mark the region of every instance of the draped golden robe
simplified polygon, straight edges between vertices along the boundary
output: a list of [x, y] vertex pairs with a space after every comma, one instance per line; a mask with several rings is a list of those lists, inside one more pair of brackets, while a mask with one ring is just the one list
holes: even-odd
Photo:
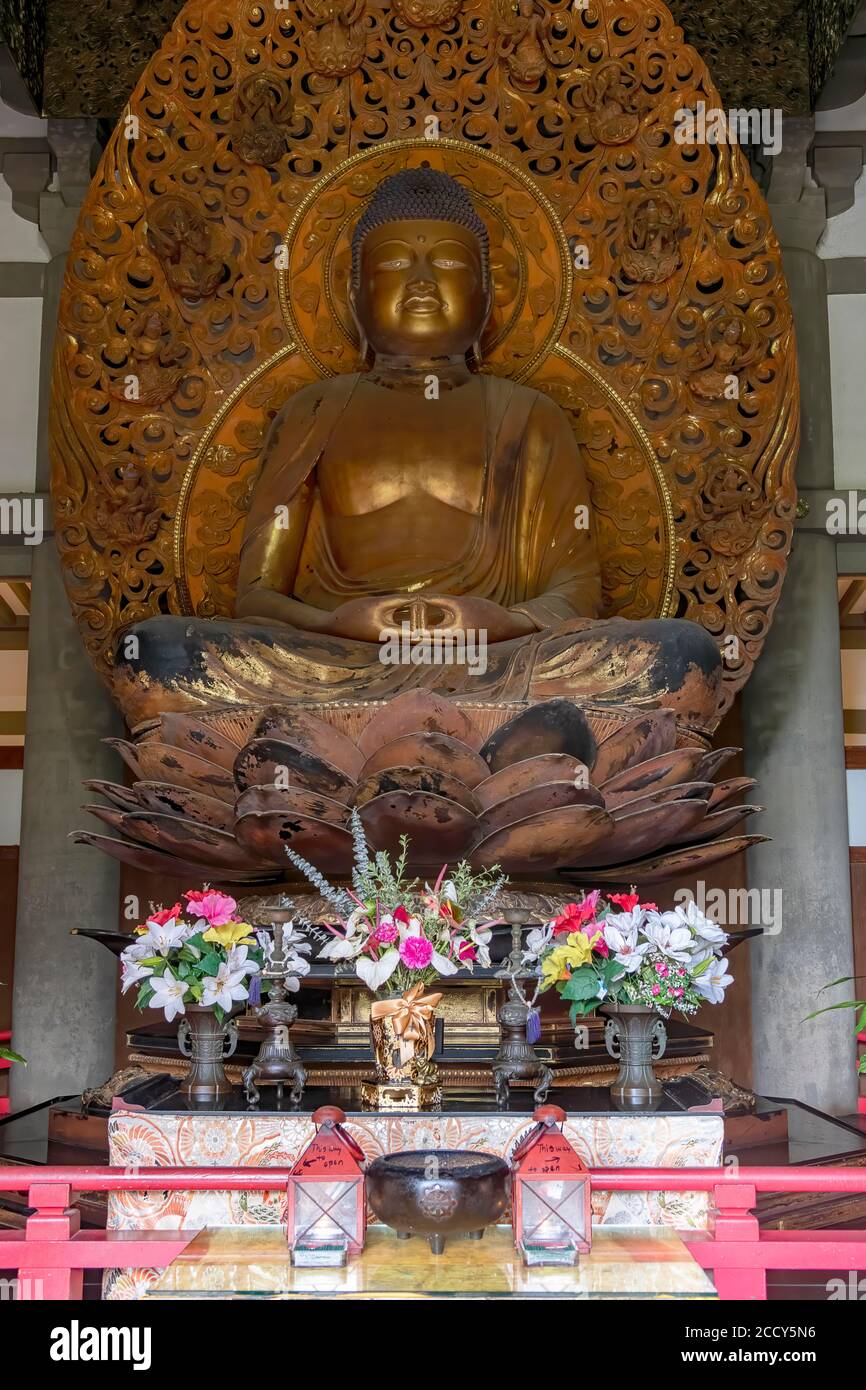
[[[391, 556], [360, 570], [336, 558], [332, 519], [323, 503], [317, 471], [328, 450], [341, 447], [340, 433], [352, 419], [351, 403], [364, 378], [352, 374], [308, 387], [291, 399], [274, 425], [246, 526], [241, 557], [241, 586], [248, 591], [263, 581], [256, 568], [259, 559], [268, 584], [311, 606], [331, 611], [354, 597], [391, 594], [472, 595], [527, 614], [536, 625], [536, 633], [487, 645], [484, 662], [385, 662], [381, 645], [320, 634], [276, 622], [158, 617], [136, 625], [138, 656], [117, 658], [115, 688], [131, 725], [163, 711], [227, 704], [296, 701], [311, 703], [384, 699], [415, 686], [475, 699], [508, 702], [569, 696], [592, 704], [674, 708], [683, 726], [701, 732], [712, 727], [720, 686], [720, 656], [714, 640], [697, 625], [681, 620], [597, 620], [601, 596], [599, 564], [591, 530], [580, 522], [592, 513], [587, 479], [569, 421], [562, 410], [540, 392], [488, 375], [469, 386], [482, 392], [485, 425], [482, 495], [468, 545], [443, 563], [419, 567], [408, 546], [398, 572]], [[276, 548], [274, 496], [284, 499], [286, 507], [303, 506], [306, 519], [299, 552], [282, 559]]]

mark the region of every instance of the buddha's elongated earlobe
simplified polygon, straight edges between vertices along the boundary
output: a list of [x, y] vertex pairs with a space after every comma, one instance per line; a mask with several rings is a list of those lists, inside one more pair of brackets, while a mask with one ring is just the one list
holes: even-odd
[[355, 288], [350, 275], [347, 291], [347, 300], [351, 316], [358, 335], [358, 351], [361, 362], [367, 366], [370, 353], [368, 341], [362, 324], [357, 313]]

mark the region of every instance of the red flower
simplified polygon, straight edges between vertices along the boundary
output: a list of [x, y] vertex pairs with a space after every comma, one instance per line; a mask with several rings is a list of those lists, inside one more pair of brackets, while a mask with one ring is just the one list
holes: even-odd
[[639, 905], [644, 909], [656, 911], [658, 910], [656, 903], [640, 903], [639, 894], [635, 891], [625, 894], [616, 894], [612, 893], [608, 895], [611, 902], [619, 906], [622, 910], [627, 912], [632, 910]]
[[458, 949], [458, 954], [461, 960], [465, 960], [474, 961], [477, 957], [477, 951], [475, 946], [468, 942], [463, 942]]
[[599, 890], [595, 890], [582, 900], [581, 904], [573, 903], [567, 904], [563, 912], [554, 922], [554, 937], [583, 929], [585, 925], [594, 921], [599, 895]]
[[176, 902], [174, 906], [170, 908], [164, 908], [149, 915], [146, 921], [162, 925], [171, 920], [179, 916], [183, 910], [180, 902]]
[[404, 925], [408, 925], [410, 919], [410, 915], [404, 906], [400, 906], [395, 909], [392, 915], [394, 920]]

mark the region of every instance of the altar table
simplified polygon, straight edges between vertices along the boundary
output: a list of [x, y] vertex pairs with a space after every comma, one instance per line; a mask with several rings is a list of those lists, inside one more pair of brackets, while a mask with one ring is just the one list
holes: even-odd
[[714, 1286], [674, 1230], [639, 1228], [600, 1229], [594, 1234], [592, 1250], [573, 1268], [526, 1268], [514, 1247], [511, 1226], [490, 1227], [480, 1242], [457, 1236], [448, 1238], [443, 1255], [435, 1256], [422, 1236], [400, 1241], [388, 1227], [369, 1227], [365, 1251], [341, 1268], [293, 1268], [282, 1227], [229, 1227], [202, 1232], [147, 1291], [147, 1299], [169, 1300], [188, 1298], [450, 1298], [659, 1298], [716, 1299]]
[[[348, 1089], [307, 1090], [301, 1110], [250, 1110], [239, 1091], [215, 1111], [195, 1111], [185, 1106], [179, 1092], [154, 1110], [114, 1109], [109, 1122], [110, 1163], [128, 1168], [152, 1166], [291, 1166], [314, 1133], [312, 1110], [324, 1103], [338, 1104], [347, 1114], [346, 1126], [370, 1158], [393, 1151], [435, 1148], [482, 1150], [506, 1157], [531, 1124], [532, 1092], [513, 1090], [506, 1109], [499, 1109], [489, 1094], [447, 1095], [441, 1112], [374, 1112], [361, 1110], [358, 1096]], [[714, 1167], [722, 1162], [723, 1118], [721, 1112], [682, 1110], [666, 1100], [656, 1112], [636, 1114], [611, 1111], [608, 1091], [580, 1088], [556, 1091], [555, 1100], [568, 1113], [564, 1132], [589, 1167]], [[109, 1196], [108, 1229], [185, 1229], [276, 1226], [285, 1221], [285, 1191], [259, 1193], [221, 1192], [126, 1193]], [[708, 1207], [706, 1193], [595, 1193], [593, 1199], [593, 1227], [706, 1228]], [[159, 1279], [156, 1270], [128, 1269], [108, 1272], [104, 1295], [114, 1300], [142, 1297]]]

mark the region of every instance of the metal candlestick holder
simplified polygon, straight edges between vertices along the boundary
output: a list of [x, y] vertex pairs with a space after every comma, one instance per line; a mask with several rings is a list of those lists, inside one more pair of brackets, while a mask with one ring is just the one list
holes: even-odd
[[287, 1000], [287, 958], [284, 945], [284, 926], [292, 921], [292, 911], [285, 909], [271, 909], [267, 913], [273, 927], [274, 947], [268, 967], [261, 972], [261, 978], [270, 984], [268, 1001], [254, 1008], [253, 1013], [266, 1034], [255, 1058], [243, 1075], [243, 1086], [248, 1103], [253, 1106], [259, 1105], [260, 1095], [257, 1083], [276, 1087], [278, 1104], [282, 1102], [286, 1083], [291, 1083], [290, 1105], [299, 1107], [308, 1075], [293, 1046], [289, 1031], [297, 1016], [297, 1007]]
[[533, 1094], [535, 1106], [543, 1104], [552, 1080], [552, 1069], [538, 1056], [527, 1035], [527, 1028], [532, 1007], [521, 994], [517, 981], [518, 976], [524, 974], [522, 967], [522, 932], [528, 920], [528, 913], [520, 910], [510, 910], [504, 914], [512, 929], [512, 948], [509, 957], [496, 975], [509, 977], [512, 982], [507, 999], [500, 1008], [498, 1017], [501, 1035], [501, 1042], [492, 1067], [498, 1105], [504, 1108], [508, 1103], [510, 1083], [514, 1080], [538, 1079]]

